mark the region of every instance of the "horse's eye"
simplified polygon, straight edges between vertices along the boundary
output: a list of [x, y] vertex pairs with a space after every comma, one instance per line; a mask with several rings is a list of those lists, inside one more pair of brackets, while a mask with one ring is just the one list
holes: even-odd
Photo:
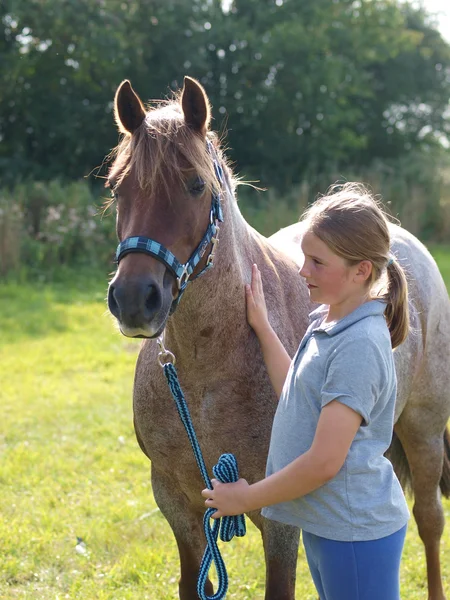
[[205, 182], [200, 178], [202, 177], [197, 176], [191, 184], [190, 182], [189, 188], [189, 192], [193, 195], [200, 195], [204, 192], [205, 188]]

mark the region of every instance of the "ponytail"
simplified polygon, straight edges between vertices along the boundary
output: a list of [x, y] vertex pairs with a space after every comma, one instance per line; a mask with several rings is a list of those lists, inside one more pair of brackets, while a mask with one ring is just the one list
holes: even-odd
[[395, 259], [391, 262], [389, 261], [387, 268], [387, 274], [388, 280], [386, 293], [382, 297], [387, 305], [384, 314], [390, 331], [392, 348], [394, 349], [404, 342], [408, 334], [409, 330], [408, 293], [408, 286], [405, 274], [400, 264]]

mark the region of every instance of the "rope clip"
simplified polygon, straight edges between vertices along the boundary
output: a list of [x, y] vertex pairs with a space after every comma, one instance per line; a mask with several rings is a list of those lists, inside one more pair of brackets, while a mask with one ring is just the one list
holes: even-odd
[[165, 347], [165, 342], [164, 344], [165, 336], [165, 330], [163, 330], [162, 334], [157, 338], [157, 342], [161, 352], [158, 353], [158, 362], [162, 369], [165, 365], [170, 363], [175, 365], [176, 361], [175, 355]]

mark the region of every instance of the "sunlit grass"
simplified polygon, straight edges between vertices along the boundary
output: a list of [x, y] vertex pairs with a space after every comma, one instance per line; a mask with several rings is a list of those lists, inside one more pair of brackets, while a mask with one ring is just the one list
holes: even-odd
[[432, 246], [429, 248], [438, 264], [440, 270], [449, 291], [450, 291], [450, 245]]
[[[149, 481], [149, 464], [137, 445], [133, 432], [131, 398], [133, 375], [139, 344], [121, 337], [105, 312], [106, 276], [79, 276], [58, 285], [0, 285], [0, 598], [132, 600], [168, 600], [177, 598], [178, 554], [170, 529], [154, 502]], [[229, 599], [258, 600], [264, 597], [264, 563], [259, 534], [250, 523], [248, 535], [223, 547], [230, 579]], [[402, 568], [403, 597], [409, 600], [424, 599], [426, 582], [424, 554], [415, 526], [411, 521]], [[296, 597], [302, 600], [316, 599], [303, 553], [300, 549]], [[450, 527], [446, 528], [443, 547], [445, 589], [450, 595]], [[449, 284], [450, 250], [433, 249]], [[82, 538], [86, 545], [86, 554], [76, 552], [77, 538]], [[445, 501], [446, 520], [450, 522], [450, 501]]]

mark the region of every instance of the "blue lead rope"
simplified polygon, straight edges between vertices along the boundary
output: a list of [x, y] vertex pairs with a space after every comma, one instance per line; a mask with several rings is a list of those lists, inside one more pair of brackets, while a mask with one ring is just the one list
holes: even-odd
[[[243, 515], [215, 519], [212, 528], [210, 524], [210, 520], [216, 509], [210, 508], [205, 511], [203, 522], [207, 545], [201, 562], [197, 585], [197, 592], [201, 600], [221, 600], [225, 597], [228, 587], [228, 576], [225, 565], [217, 544], [220, 528], [220, 539], [225, 542], [230, 541], [234, 536], [241, 537], [245, 535], [246, 531], [245, 519]], [[183, 393], [180, 386], [176, 370], [172, 363], [166, 363], [163, 367], [168, 384], [176, 403], [177, 409], [188, 436], [198, 466], [207, 489], [213, 488], [204, 462], [203, 456], [192, 423], [188, 407]], [[213, 475], [222, 483], [236, 482], [239, 478], [236, 457], [232, 454], [222, 454], [218, 462], [213, 468]], [[205, 587], [209, 570], [214, 560], [218, 578], [218, 591], [212, 596], [205, 595]]]

